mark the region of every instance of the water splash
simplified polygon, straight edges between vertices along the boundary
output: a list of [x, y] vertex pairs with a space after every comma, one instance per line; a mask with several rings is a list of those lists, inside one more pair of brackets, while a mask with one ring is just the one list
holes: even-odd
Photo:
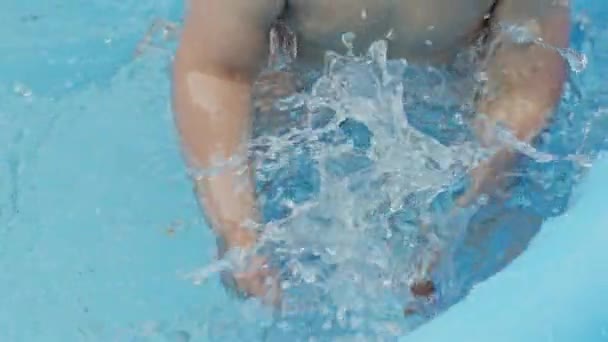
[[[272, 190], [261, 194], [263, 202], [283, 208], [265, 228], [262, 243], [272, 249], [283, 276], [286, 295], [284, 311], [285, 324], [297, 331], [298, 321], [308, 317], [317, 329], [307, 328], [321, 336], [398, 336], [408, 329], [403, 323], [403, 309], [411, 299], [407, 287], [416, 271], [416, 263], [432, 236], [440, 238], [455, 235], [438, 232], [420, 233], [419, 223], [430, 216], [429, 207], [438, 195], [448, 190], [473, 167], [486, 157], [486, 152], [473, 141], [447, 146], [409, 124], [404, 108], [415, 105], [404, 101], [403, 75], [408, 66], [405, 61], [387, 61], [387, 42], [379, 41], [371, 46], [367, 55], [360, 57], [329, 52], [326, 57], [325, 71], [312, 86], [309, 93], [303, 93], [282, 102], [283, 110], [294, 104], [301, 107], [290, 109], [305, 117], [305, 125], [291, 128], [282, 135], [261, 135], [252, 142], [253, 159], [259, 160], [257, 174], [260, 182]], [[408, 221], [400, 218], [417, 209], [419, 218]], [[304, 164], [309, 174], [298, 173]]]
[[578, 52], [572, 49], [556, 49], [560, 54], [564, 58], [565, 58], [569, 65], [572, 71], [576, 73], [580, 73], [586, 69], [588, 64], [588, 59], [586, 55]]
[[568, 64], [571, 70], [576, 73], [580, 73], [586, 69], [588, 64], [588, 58], [584, 53], [580, 53], [571, 48], [559, 48], [545, 42], [541, 36], [536, 32], [540, 30], [537, 23], [533, 22], [527, 25], [509, 24], [499, 26], [499, 32], [506, 34], [515, 44], [525, 45], [526, 44], [534, 44], [546, 49], [553, 50], [560, 54]]
[[[439, 70], [429, 70], [427, 75], [439, 79], [438, 87], [418, 89], [422, 82], [416, 77], [407, 79], [414, 69], [403, 60], [387, 61], [387, 43], [380, 41], [373, 44], [365, 56], [327, 52], [324, 72], [308, 90], [278, 101], [276, 109], [288, 113], [298, 124], [257, 136], [251, 143], [251, 158], [256, 160], [259, 192], [267, 222], [257, 252], [272, 250], [274, 264], [281, 273], [284, 298], [282, 311], [276, 322], [265, 329], [266, 340], [279, 341], [296, 336], [302, 340], [313, 339], [351, 340], [371, 338], [396, 339], [463, 294], [467, 289], [439, 288], [440, 295], [433, 303], [421, 302], [409, 294], [408, 284], [437, 249], [443, 249], [442, 264], [432, 276], [447, 280], [445, 287], [453, 286], [454, 266], [450, 264], [450, 254], [461, 239], [476, 208], [453, 213], [452, 193], [459, 190], [469, 171], [494, 151], [481, 148], [473, 139], [457, 139], [456, 143], [446, 144], [423, 132], [410, 122], [404, 107], [424, 111], [443, 100], [438, 94], [446, 91], [446, 76]], [[510, 146], [537, 164], [555, 167], [567, 162], [586, 168], [591, 159], [582, 153], [556, 154], [519, 141], [506, 128], [498, 126], [496, 134], [502, 145]], [[243, 267], [245, 258], [227, 258], [199, 272], [187, 275], [188, 279], [201, 283], [213, 273]], [[586, 56], [545, 46], [559, 51], [575, 70], [583, 70], [586, 65]], [[523, 43], [545, 44], [524, 30], [515, 29], [516, 41]], [[457, 117], [458, 130], [468, 131], [466, 116], [460, 107], [447, 115]], [[404, 320], [404, 309], [414, 307], [418, 315]], [[486, 206], [488, 198], [483, 196], [477, 205]], [[532, 203], [529, 198], [520, 196], [519, 203]], [[408, 96], [414, 92], [422, 92], [422, 96]]]

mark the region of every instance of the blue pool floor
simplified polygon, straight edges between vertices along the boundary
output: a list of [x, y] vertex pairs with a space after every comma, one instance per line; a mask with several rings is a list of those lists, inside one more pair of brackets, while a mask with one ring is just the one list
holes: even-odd
[[[29, 114], [44, 117], [55, 116], [46, 127], [24, 127], [14, 143], [18, 172], [18, 189], [12, 199], [15, 211], [0, 231], [0, 283], [4, 293], [0, 301], [0, 339], [4, 341], [80, 341], [85, 339], [103, 340], [123, 329], [139, 330], [138, 324], [166, 321], [177, 325], [183, 317], [188, 323], [204, 321], [204, 313], [213, 309], [212, 303], [224, 292], [198, 288], [177, 276], [179, 270], [190, 271], [213, 258], [212, 237], [203, 226], [178, 152], [172, 125], [172, 117], [166, 105], [168, 88], [163, 59], [133, 64], [114, 77], [112, 90], [89, 87], [56, 101], [37, 99], [26, 105]], [[132, 86], [153, 81], [150, 87]], [[24, 99], [12, 99], [22, 105]], [[44, 137], [29, 136], [43, 133]]]

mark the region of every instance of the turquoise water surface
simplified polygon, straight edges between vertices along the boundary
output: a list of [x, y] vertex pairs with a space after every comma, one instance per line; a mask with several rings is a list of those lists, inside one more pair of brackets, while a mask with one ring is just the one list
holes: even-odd
[[[71, 0], [57, 4], [9, 0], [0, 15], [5, 30], [0, 30], [0, 233], [0, 340], [9, 342], [68, 341], [186, 341], [254, 341], [261, 337], [252, 326], [271, 327], [272, 315], [252, 303], [239, 303], [225, 293], [215, 276], [198, 287], [184, 275], [211, 262], [215, 256], [215, 239], [201, 217], [181, 156], [170, 105], [170, 62], [175, 40], [164, 40], [160, 31], [154, 32], [152, 41], [140, 51], [138, 45], [154, 21], [180, 22], [183, 8], [181, 2], [165, 0], [144, 1], [93, 1]], [[608, 146], [608, 91], [604, 78], [608, 71], [608, 5], [601, 0], [577, 0], [574, 7], [573, 48], [587, 56], [590, 65], [582, 73], [573, 73], [562, 111], [547, 133], [555, 139], [546, 139], [538, 149], [561, 157], [574, 154], [593, 157]], [[542, 196], [535, 197], [530, 184], [521, 182], [522, 200], [531, 200], [545, 217], [560, 217], [573, 202], [585, 202], [585, 192], [571, 194], [579, 178], [585, 176], [587, 168], [571, 162], [537, 163], [529, 159], [522, 167], [547, 177], [551, 186], [544, 191], [560, 195], [545, 203]], [[581, 235], [590, 217], [579, 216], [566, 222], [580, 227]], [[584, 304], [574, 313], [579, 319], [585, 315]], [[484, 279], [496, 272], [492, 269], [479, 277]]]

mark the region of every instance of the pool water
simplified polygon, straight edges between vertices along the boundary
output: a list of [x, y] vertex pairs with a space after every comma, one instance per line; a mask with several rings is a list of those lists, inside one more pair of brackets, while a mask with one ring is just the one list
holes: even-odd
[[[319, 316], [317, 297], [334, 303], [356, 303], [355, 287], [330, 287], [333, 291], [319, 292], [316, 280], [292, 288], [295, 309], [278, 321], [254, 302], [239, 303], [224, 292], [215, 275], [196, 285], [188, 275], [215, 260], [215, 240], [200, 215], [180, 154], [170, 108], [169, 65], [175, 41], [163, 41], [161, 31], [136, 55], [138, 44], [156, 19], [179, 22], [183, 6], [173, 1], [121, 1], [87, 2], [74, 0], [62, 5], [38, 4], [31, 1], [11, 2], [0, 17], [9, 29], [0, 33], [0, 142], [4, 149], [0, 151], [0, 266], [0, 340], [9, 341], [219, 341], [303, 339], [307, 335], [338, 340], [360, 334], [383, 336], [388, 332], [402, 330], [393, 314], [402, 308], [389, 294], [380, 299], [373, 285], [361, 298], [378, 300], [378, 308], [363, 304], [366, 316], [345, 318], [349, 325], [324, 329], [324, 315], [340, 315], [340, 305], [327, 305]], [[586, 55], [590, 64], [584, 71], [572, 74], [559, 114], [536, 146], [539, 152], [558, 157], [550, 162], [531, 157], [524, 158], [517, 172], [522, 175], [513, 190], [517, 195], [509, 205], [536, 219], [562, 215], [573, 200], [572, 189], [587, 168], [586, 161], [608, 145], [608, 94], [601, 77], [608, 69], [608, 27], [602, 19], [608, 12], [608, 6], [598, 1], [576, 1], [572, 48]], [[342, 182], [332, 182], [332, 196], [309, 195], [324, 189], [314, 181], [285, 183], [296, 176], [314, 174], [314, 168], [277, 169], [285, 173], [284, 182], [267, 188], [275, 192], [282, 186], [298, 205], [314, 199], [318, 203], [332, 206], [338, 194], [353, 194], [351, 207], [335, 205], [313, 213], [317, 221], [346, 218], [350, 210], [373, 202], [362, 195], [375, 184], [357, 178], [360, 194]], [[339, 125], [341, 137], [334, 146], [348, 145], [348, 159], [325, 158], [322, 162], [331, 167], [323, 177], [341, 178], [365, 168], [369, 161], [352, 153], [370, 149], [362, 119], [382, 130], [382, 123], [361, 110], [359, 119]], [[434, 310], [446, 308], [465, 295], [471, 286], [501, 269], [501, 260], [481, 265], [472, 273], [472, 262], [479, 254], [463, 247], [448, 271], [475, 276], [461, 277]], [[436, 207], [449, 200], [449, 188], [440, 176], [454, 171], [453, 150], [421, 138], [417, 141], [445, 158], [434, 179], [416, 178], [431, 190]], [[511, 239], [528, 240], [539, 226], [532, 225], [517, 238], [503, 230], [488, 240], [488, 254], [497, 255]], [[295, 227], [291, 241], [297, 245], [310, 240], [310, 218], [284, 221]], [[279, 261], [302, 268], [317, 261], [322, 256], [311, 253]], [[433, 128], [413, 111], [407, 111], [414, 129], [431, 135]], [[267, 219], [279, 219], [289, 215], [278, 202], [268, 201]], [[343, 266], [332, 282], [378, 270], [372, 269], [354, 272]], [[342, 241], [337, 229], [328, 229], [326, 241]], [[366, 240], [353, 238], [339, 247], [351, 249]], [[351, 258], [350, 269], [364, 265], [359, 258]], [[328, 263], [307, 270], [328, 272]], [[455, 151], [476, 153], [464, 143]], [[383, 170], [395, 170], [396, 165], [388, 163]], [[491, 203], [480, 213], [492, 213]], [[484, 221], [484, 215], [479, 213], [473, 220]], [[310, 158], [310, 149], [299, 154]], [[375, 319], [380, 325], [363, 324]], [[417, 175], [398, 173], [399, 178]], [[368, 245], [370, 256], [377, 250]], [[356, 108], [370, 104], [359, 101]], [[389, 91], [387, 99], [397, 100]], [[341, 299], [336, 289], [344, 289]], [[388, 149], [386, 153], [405, 153]], [[398, 82], [388, 86], [398, 89]]]

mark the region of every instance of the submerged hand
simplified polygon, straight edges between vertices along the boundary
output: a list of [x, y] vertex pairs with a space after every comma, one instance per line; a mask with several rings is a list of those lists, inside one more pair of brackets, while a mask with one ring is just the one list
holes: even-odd
[[[239, 260], [239, 267], [222, 275], [222, 281], [225, 287], [232, 290], [240, 297], [255, 297], [260, 299], [265, 304], [277, 307], [281, 304], [281, 291], [279, 279], [277, 272], [270, 266], [266, 257], [258, 255], [251, 255]], [[229, 250], [239, 250], [239, 253], [246, 253], [251, 252], [255, 244], [257, 237], [253, 232], [249, 234], [242, 235], [237, 239], [231, 239], [228, 243]]]
[[233, 273], [234, 280], [238, 289], [246, 295], [256, 297], [262, 300], [265, 304], [274, 306], [276, 307], [280, 305], [281, 300], [280, 285], [276, 271], [269, 266], [265, 257], [257, 256], [250, 257], [250, 259], [244, 271]]

